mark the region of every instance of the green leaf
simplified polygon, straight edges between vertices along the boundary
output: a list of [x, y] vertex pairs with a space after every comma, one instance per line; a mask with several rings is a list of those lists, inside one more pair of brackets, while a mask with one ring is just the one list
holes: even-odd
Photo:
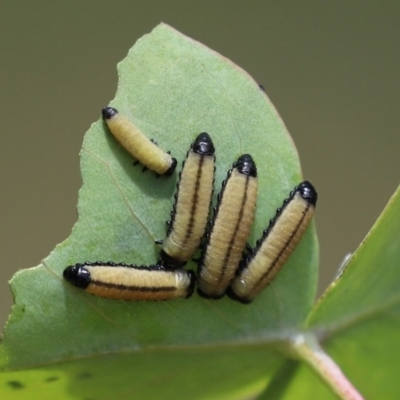
[[340, 277], [333, 282], [314, 308], [309, 318], [308, 325], [326, 336], [381, 314], [387, 310], [400, 304], [399, 278], [400, 274], [399, 264], [400, 256], [400, 188], [398, 188], [385, 209], [361, 245], [354, 253]]
[[[251, 305], [243, 305], [226, 298], [219, 301], [206, 300], [195, 295], [190, 299], [165, 302], [129, 302], [104, 299], [89, 295], [63, 281], [62, 272], [66, 266], [79, 262], [96, 260], [148, 264], [156, 262], [159, 249], [153, 242], [165, 236], [165, 223], [171, 210], [177, 177], [156, 179], [153, 174], [132, 166], [132, 158], [115, 142], [99, 118], [85, 135], [81, 156], [83, 186], [79, 193], [78, 220], [69, 238], [57, 247], [38, 267], [18, 272], [11, 281], [15, 302], [0, 349], [0, 368], [5, 372], [0, 375], [0, 394], [33, 397], [36, 392], [43, 398], [43, 390], [62, 399], [60, 392], [66, 389], [65, 398], [110, 398], [110, 391], [118, 390], [118, 399], [131, 398], [133, 391], [140, 399], [155, 398], [155, 392], [162, 390], [166, 398], [199, 398], [231, 395], [239, 387], [245, 388], [241, 395], [258, 392], [283, 361], [272, 350], [275, 343], [300, 326], [311, 309], [316, 289], [318, 249], [314, 226], [307, 231], [306, 236], [275, 281]], [[161, 148], [171, 151], [178, 161], [183, 161], [190, 144], [200, 131], [210, 132], [216, 147], [217, 163], [215, 185], [216, 196], [228, 170], [240, 154], [251, 153], [259, 170], [259, 192], [256, 219], [250, 240], [253, 245], [290, 190], [302, 180], [298, 155], [282, 121], [267, 97], [249, 75], [227, 59], [162, 23], [138, 41], [118, 67], [119, 81], [116, 98], [110, 103], [132, 119], [146, 135], [156, 140]]]
[[36, 397], [41, 400], [68, 399], [128, 399], [137, 398], [141, 400], [154, 399], [171, 399], [208, 398], [217, 400], [230, 399], [242, 399], [260, 391], [267, 383], [276, 368], [283, 360], [272, 353], [264, 360], [260, 368], [259, 353], [265, 350], [259, 347], [234, 348], [228, 346], [224, 348], [180, 349], [147, 350], [134, 352], [119, 350], [115, 354], [78, 359], [74, 361], [15, 372], [0, 373], [0, 393], [3, 399], [25, 399], [30, 400]]
[[[400, 186], [361, 245], [354, 253], [343, 274], [333, 282], [324, 295], [315, 306], [308, 319], [307, 325], [323, 342], [324, 348], [339, 365], [351, 382], [369, 399], [400, 399], [400, 386], [398, 382], [400, 367], [400, 349], [398, 345], [400, 334], [400, 292], [399, 288], [400, 276]], [[308, 398], [329, 399], [334, 398], [320, 382], [316, 381], [315, 377], [304, 365], [299, 367], [284, 395], [278, 399]]]

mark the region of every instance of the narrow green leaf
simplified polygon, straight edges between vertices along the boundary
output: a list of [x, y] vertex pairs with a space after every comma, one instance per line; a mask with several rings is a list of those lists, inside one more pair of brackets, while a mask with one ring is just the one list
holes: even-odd
[[[400, 398], [400, 386], [397, 381], [400, 368], [400, 349], [398, 345], [400, 334], [400, 292], [399, 288], [400, 276], [400, 186], [361, 245], [355, 252], [341, 277], [334, 281], [312, 311], [308, 320], [308, 328], [315, 331], [324, 342], [324, 348], [336, 361], [353, 384], [369, 399], [391, 399]], [[302, 366], [288, 393], [311, 393], [321, 399], [330, 398], [321, 396], [327, 389], [316, 390], [315, 378]], [[281, 398], [293, 398], [289, 396]]]
[[[177, 176], [157, 179], [151, 172], [142, 173], [141, 168], [132, 166], [132, 158], [115, 142], [99, 118], [85, 135], [81, 156], [83, 185], [79, 195], [78, 212], [79, 218], [69, 238], [61, 244], [38, 267], [18, 272], [11, 281], [15, 302], [0, 349], [0, 368], [5, 371], [27, 370], [23, 372], [6, 372], [25, 387], [34, 387], [35, 375], [29, 368], [38, 368], [37, 375], [47, 380], [56, 370], [73, 395], [76, 382], [74, 377], [82, 371], [94, 377], [83, 384], [88, 393], [101, 393], [96, 399], [109, 398], [107, 374], [124, 377], [121, 399], [130, 397], [134, 388], [140, 398], [154, 398], [154, 383], [164, 382], [168, 391], [177, 388], [197, 388], [191, 398], [202, 398], [201, 389], [206, 381], [208, 395], [222, 393], [247, 384], [260, 391], [261, 376], [267, 377], [269, 369], [279, 368], [282, 361], [267, 349], [301, 325], [312, 306], [316, 288], [318, 248], [313, 225], [277, 279], [251, 305], [243, 305], [226, 298], [219, 301], [204, 300], [195, 294], [191, 299], [157, 303], [116, 301], [94, 297], [74, 288], [61, 278], [65, 266], [85, 261], [108, 260], [140, 264], [155, 263], [159, 249], [153, 242], [165, 236], [165, 223], [171, 210]], [[291, 189], [302, 179], [297, 153], [283, 123], [265, 94], [246, 73], [227, 59], [165, 25], [161, 24], [137, 42], [118, 67], [119, 81], [116, 97], [111, 104], [130, 117], [146, 135], [156, 140], [161, 148], [168, 150], [181, 162], [195, 136], [202, 131], [210, 132], [216, 148], [217, 164], [215, 186], [216, 196], [228, 170], [240, 154], [251, 153], [259, 170], [259, 192], [256, 219], [250, 242], [254, 243]], [[219, 363], [218, 352], [208, 350], [210, 346], [216, 350], [223, 346], [228, 349]], [[19, 391], [5, 382], [0, 390]], [[226, 370], [230, 371], [230, 379], [217, 379]], [[252, 349], [254, 345], [262, 346], [255, 353]], [[237, 363], [231, 370], [226, 366]], [[161, 355], [168, 350], [168, 357]]]
[[326, 336], [347, 327], [356, 325], [360, 322], [379, 316], [391, 309], [400, 305], [400, 292], [399, 287], [400, 271], [399, 267], [400, 255], [400, 186], [387, 206], [361, 245], [354, 253], [341, 276], [333, 282], [315, 306], [308, 319], [308, 326], [318, 330]]

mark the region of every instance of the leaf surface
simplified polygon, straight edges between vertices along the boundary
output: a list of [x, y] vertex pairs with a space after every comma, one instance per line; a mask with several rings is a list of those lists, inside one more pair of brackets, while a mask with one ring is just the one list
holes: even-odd
[[[337, 363], [348, 378], [367, 399], [393, 399], [400, 398], [400, 386], [398, 380], [400, 368], [400, 348], [398, 344], [400, 335], [400, 213], [400, 186], [361, 245], [354, 253], [341, 276], [334, 281], [312, 311], [307, 322], [308, 327], [320, 338], [326, 351]], [[303, 399], [314, 398], [330, 400], [335, 398], [305, 365], [300, 365], [292, 375], [290, 383], [286, 380], [283, 392], [277, 399]]]
[[[82, 187], [79, 194], [78, 219], [69, 238], [57, 247], [38, 267], [18, 272], [11, 281], [15, 302], [0, 349], [0, 368], [8, 373], [0, 374], [0, 389], [21, 395], [28, 386], [42, 393], [43, 382], [69, 390], [66, 398], [75, 398], [83, 387], [97, 399], [110, 398], [108, 373], [117, 381], [121, 377], [120, 399], [130, 398], [133, 389], [143, 399], [152, 398], [155, 383], [162, 383], [166, 394], [182, 389], [182, 397], [174, 392], [174, 398], [185, 398], [185, 390], [194, 390], [192, 398], [217, 395], [241, 386], [260, 390], [260, 382], [265, 385], [269, 375], [283, 360], [271, 351], [275, 343], [300, 326], [311, 309], [316, 290], [318, 247], [313, 224], [287, 264], [272, 285], [250, 305], [243, 305], [226, 298], [218, 301], [206, 300], [195, 294], [191, 299], [165, 302], [135, 302], [115, 301], [91, 296], [63, 281], [62, 274], [65, 267], [79, 262], [99, 260], [151, 265], [157, 260], [159, 248], [153, 242], [165, 237], [165, 223], [171, 211], [177, 176], [157, 179], [152, 172], [142, 173], [140, 166], [134, 167], [131, 158], [111, 136], [99, 117], [86, 134], [81, 153]], [[217, 161], [214, 200], [233, 162], [243, 153], [250, 153], [256, 161], [259, 174], [258, 208], [250, 242], [253, 246], [292, 188], [302, 180], [298, 155], [283, 123], [265, 94], [248, 74], [227, 59], [162, 23], [138, 41], [118, 67], [119, 81], [116, 97], [110, 104], [129, 117], [150, 138], [154, 138], [160, 147], [171, 152], [181, 164], [192, 141], [202, 130], [210, 133], [215, 144]], [[15, 379], [21, 386], [11, 384]]]

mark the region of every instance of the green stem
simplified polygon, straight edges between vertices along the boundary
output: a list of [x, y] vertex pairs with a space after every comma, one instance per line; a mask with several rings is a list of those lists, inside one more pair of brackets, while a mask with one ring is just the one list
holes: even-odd
[[341, 400], [365, 400], [343, 373], [337, 364], [322, 349], [314, 335], [307, 333], [297, 335], [289, 342], [290, 350], [295, 357], [305, 362]]

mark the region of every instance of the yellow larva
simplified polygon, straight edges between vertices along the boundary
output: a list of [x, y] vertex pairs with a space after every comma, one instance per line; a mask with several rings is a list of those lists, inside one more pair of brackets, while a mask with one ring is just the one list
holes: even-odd
[[64, 271], [63, 275], [66, 280], [73, 285], [84, 290], [88, 293], [98, 296], [112, 299], [135, 300], [164, 300], [180, 298], [187, 298], [191, 296], [194, 290], [195, 276], [193, 272], [180, 269], [172, 270], [156, 265], [148, 267], [109, 262], [87, 262], [67, 267]]
[[210, 231], [207, 235], [207, 241], [199, 265], [198, 285], [200, 294], [206, 297], [219, 298], [223, 296], [234, 275], [239, 263], [248, 238], [254, 218], [258, 186], [256, 165], [250, 155], [244, 154], [233, 165], [218, 197], [218, 202], [215, 209]]
[[170, 176], [173, 173], [177, 164], [177, 160], [168, 153], [163, 151], [154, 143], [145, 136], [128, 118], [121, 114], [114, 108], [107, 107], [102, 110], [103, 118], [110, 131], [119, 143], [138, 161], [146, 167], [160, 175]]
[[175, 196], [175, 203], [171, 215], [167, 236], [162, 243], [162, 250], [160, 254], [162, 262], [173, 267], [183, 266], [186, 262], [190, 260], [197, 249], [205, 232], [213, 188], [214, 175], [215, 165], [214, 146], [210, 136], [205, 132], [199, 134], [189, 150], [181, 172]]
[[313, 215], [317, 200], [317, 193], [310, 182], [304, 181], [293, 190], [284, 202], [282, 207], [277, 210], [276, 215], [270, 222], [269, 227], [263, 232], [263, 236], [258, 241], [255, 248], [248, 254], [244, 262], [240, 267], [229, 289], [229, 295], [234, 298], [242, 302], [247, 303], [251, 302], [257, 295], [262, 290], [272, 282], [302, 237]]

